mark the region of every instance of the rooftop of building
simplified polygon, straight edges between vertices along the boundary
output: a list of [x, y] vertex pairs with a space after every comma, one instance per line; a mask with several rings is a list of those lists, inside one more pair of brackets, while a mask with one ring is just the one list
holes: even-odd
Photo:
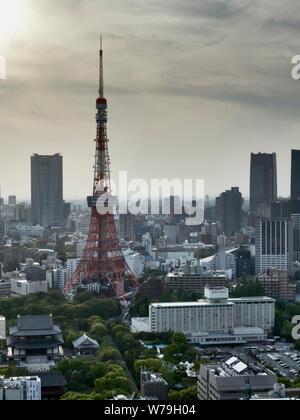
[[168, 385], [161, 375], [161, 374], [144, 371], [145, 372], [141, 372], [141, 381], [143, 381], [145, 383], [152, 383]]
[[229, 298], [229, 301], [234, 302], [241, 302], [243, 301], [248, 302], [253, 301], [253, 302], [257, 301], [257, 302], [261, 301], [261, 302], [265, 301], [274, 302], [275, 304], [276, 300], [270, 297], [264, 296], [259, 297], [259, 296], [257, 297], [249, 297], [233, 298]]
[[98, 349], [100, 347], [98, 342], [95, 340], [89, 337], [85, 334], [79, 338], [72, 343], [74, 348], [77, 349], [75, 348], [85, 347], [94, 348]]
[[25, 376], [27, 377], [23, 376], [25, 377], [12, 377], [7, 380], [10, 381], [21, 381], [25, 380], [30, 382], [31, 381], [40, 382], [41, 380], [39, 376]]
[[12, 336], [17, 336], [15, 337], [24, 336], [37, 336], [52, 335], [56, 335], [62, 333], [59, 327], [53, 324], [53, 316], [41, 315], [43, 316], [19, 316], [17, 319], [17, 326], [10, 328], [9, 333]]
[[231, 306], [235, 305], [231, 302], [227, 301], [220, 303], [210, 303], [206, 300], [199, 300], [195, 302], [180, 302], [160, 303], [152, 303], [151, 306], [156, 308], [173, 307], [193, 307], [206, 306], [219, 304]]
[[240, 381], [236, 378], [259, 378], [263, 377], [265, 381], [267, 377], [271, 377], [270, 383], [273, 381], [272, 385], [277, 382], [276, 375], [268, 369], [263, 366], [256, 363], [246, 363], [237, 357], [233, 356], [222, 363], [207, 364], [203, 367], [211, 373], [215, 378], [219, 380], [223, 380], [229, 377], [232, 381], [236, 381], [237, 385]]
[[[195, 302], [182, 302], [156, 303], [152, 303], [151, 306], [155, 308], [174, 307], [193, 307], [214, 305], [218, 304], [223, 305], [234, 305], [234, 303], [251, 302], [255, 303], [258, 302], [266, 302], [275, 303], [275, 299], [266, 296], [260, 297], [250, 297], [232, 298], [228, 298], [228, 288], [224, 287], [211, 287], [207, 286], [205, 290], [205, 299], [201, 299]], [[216, 300], [216, 302], [213, 301]]]
[[61, 372], [47, 372], [43, 373], [39, 373], [39, 376], [41, 380], [42, 388], [53, 387], [59, 387], [66, 386], [66, 382]]
[[218, 252], [215, 254], [211, 256], [201, 259], [201, 263], [205, 262], [209, 262], [213, 261], [213, 259], [217, 256], [215, 255], [226, 254], [228, 255], [234, 252], [239, 250], [241, 248], [239, 247], [235, 247], [237, 248], [233, 248], [229, 250]]
[[187, 273], [187, 274], [182, 271], [174, 271], [167, 274], [167, 278], [177, 277], [182, 278], [227, 278], [227, 277], [226, 273], [222, 271], [217, 271], [207, 270], [200, 273]]

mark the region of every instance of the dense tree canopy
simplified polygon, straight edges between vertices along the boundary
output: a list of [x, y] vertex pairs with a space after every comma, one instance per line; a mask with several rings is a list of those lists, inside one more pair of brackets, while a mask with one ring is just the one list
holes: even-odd
[[231, 298], [250, 297], [257, 297], [264, 296], [265, 292], [264, 288], [259, 281], [250, 280], [237, 286], [235, 289], [231, 291]]

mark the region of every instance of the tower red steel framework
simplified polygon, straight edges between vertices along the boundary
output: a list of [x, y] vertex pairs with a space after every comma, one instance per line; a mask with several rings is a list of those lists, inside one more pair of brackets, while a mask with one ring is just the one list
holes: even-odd
[[97, 200], [101, 197], [107, 197], [111, 195], [110, 174], [110, 161], [108, 149], [107, 126], [107, 101], [104, 96], [103, 59], [102, 39], [101, 38], [100, 59], [100, 67], [99, 96], [96, 102], [96, 107], [97, 111], [96, 118], [97, 126], [96, 147], [94, 171], [93, 196], [88, 197], [88, 204], [91, 209], [91, 216], [88, 237], [83, 255], [72, 277], [64, 289], [64, 294], [67, 295], [74, 290], [77, 285], [95, 282], [109, 283], [117, 297], [122, 301], [126, 301], [124, 282], [128, 281], [137, 289], [140, 285], [138, 281], [130, 269], [122, 253], [116, 229], [115, 220], [111, 208], [107, 206], [108, 211], [104, 214], [100, 214], [97, 209]]

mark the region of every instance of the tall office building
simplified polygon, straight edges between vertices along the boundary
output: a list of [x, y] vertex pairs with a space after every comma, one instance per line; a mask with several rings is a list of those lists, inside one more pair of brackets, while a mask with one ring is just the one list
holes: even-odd
[[291, 174], [291, 196], [292, 214], [300, 214], [300, 150], [292, 150]]
[[291, 216], [293, 228], [293, 261], [300, 261], [300, 214], [292, 214]]
[[8, 197], [8, 202], [9, 206], [16, 206], [17, 202], [16, 196], [12, 195]]
[[256, 274], [260, 274], [265, 273], [268, 269], [287, 270], [290, 272], [292, 267], [293, 253], [293, 224], [291, 218], [257, 218], [256, 241]]
[[216, 200], [216, 209], [217, 219], [221, 224], [221, 228], [225, 235], [229, 236], [233, 235], [241, 229], [242, 219], [242, 206], [243, 202], [242, 195], [237, 187], [235, 187], [222, 193]]
[[119, 217], [119, 234], [120, 240], [133, 241], [135, 241], [135, 216], [130, 213], [126, 214], [120, 214]]
[[250, 192], [250, 212], [254, 222], [256, 216], [268, 217], [271, 216], [271, 203], [277, 200], [277, 166], [276, 155], [275, 153], [271, 154], [262, 153], [254, 154], [252, 152], [251, 157]]
[[32, 223], [41, 225], [46, 227], [63, 225], [63, 158], [59, 153], [52, 156], [43, 156], [36, 154], [31, 157], [31, 192], [32, 214]]
[[281, 218], [287, 218], [291, 216], [291, 201], [289, 200], [277, 200], [271, 204], [271, 217], [274, 218], [274, 217]]

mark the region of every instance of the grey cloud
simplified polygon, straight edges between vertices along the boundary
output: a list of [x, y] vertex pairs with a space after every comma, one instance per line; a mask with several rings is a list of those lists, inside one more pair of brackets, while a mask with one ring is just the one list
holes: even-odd
[[252, 2], [247, 0], [219, 0], [215, 1], [207, 0], [191, 0], [187, 1], [175, 0], [173, 7], [177, 9], [178, 13], [192, 17], [204, 17], [216, 19], [221, 20], [226, 19], [230, 19], [240, 14], [250, 7]]

